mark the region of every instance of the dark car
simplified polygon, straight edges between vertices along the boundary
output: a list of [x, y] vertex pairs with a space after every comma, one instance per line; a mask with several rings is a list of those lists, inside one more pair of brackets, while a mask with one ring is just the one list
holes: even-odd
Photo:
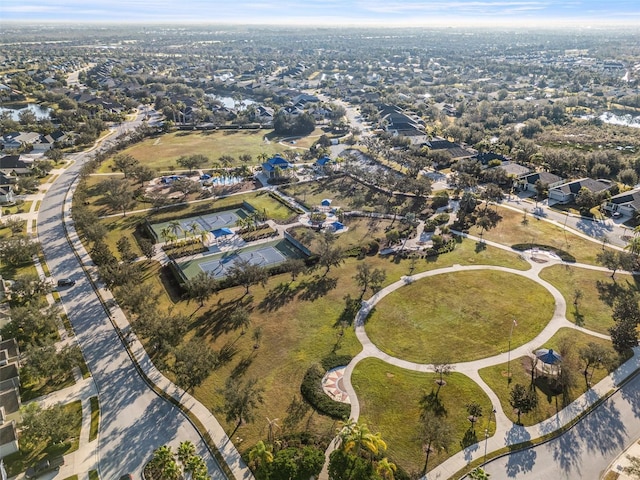
[[133, 478], [131, 474], [128, 474], [121, 476], [119, 480], [133, 480]]
[[42, 460], [38, 462], [34, 465], [28, 468], [25, 473], [25, 477], [28, 479], [33, 479], [52, 471], [57, 470], [64, 464], [64, 458], [61, 456], [48, 459]]
[[73, 280], [69, 278], [64, 278], [66, 279], [62, 279], [58, 280], [57, 285], [60, 287], [68, 286], [72, 286], [76, 284], [75, 280]]

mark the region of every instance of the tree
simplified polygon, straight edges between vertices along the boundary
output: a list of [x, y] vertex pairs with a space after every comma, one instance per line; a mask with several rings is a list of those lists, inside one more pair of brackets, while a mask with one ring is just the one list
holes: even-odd
[[145, 183], [150, 181], [156, 177], [156, 172], [151, 168], [147, 166], [143, 165], [139, 165], [132, 169], [130, 176], [139, 182], [141, 186]]
[[251, 467], [255, 470], [259, 470], [266, 469], [267, 465], [273, 462], [273, 454], [270, 447], [265, 444], [264, 441], [260, 440], [256, 444], [249, 452], [249, 463]]
[[626, 454], [626, 458], [630, 461], [630, 465], [623, 468], [624, 474], [630, 475], [636, 478], [636, 479], [640, 479], [640, 458]]
[[63, 159], [63, 153], [60, 149], [56, 148], [51, 148], [44, 153], [44, 156], [51, 160], [55, 162], [58, 162]]
[[490, 474], [484, 471], [481, 467], [478, 467], [469, 473], [469, 478], [472, 480], [487, 480], [490, 478]]
[[[608, 363], [609, 359], [609, 350], [601, 344], [593, 342], [589, 342], [586, 346], [580, 349], [579, 354], [580, 359], [584, 361], [584, 368], [583, 373], [586, 385], [590, 386], [592, 376], [596, 368]], [[591, 367], [591, 372], [589, 376], [589, 370]]]
[[269, 479], [274, 480], [307, 480], [312, 477], [316, 477], [320, 472], [324, 463], [324, 452], [314, 447], [306, 446], [302, 448], [292, 447], [282, 449], [276, 453], [269, 469]]
[[201, 191], [202, 188], [199, 182], [191, 180], [188, 178], [179, 178], [172, 183], [170, 190], [173, 192], [179, 192], [183, 194], [183, 199], [187, 197], [187, 195]]
[[46, 278], [42, 278], [35, 274], [23, 274], [17, 276], [14, 280], [11, 286], [11, 294], [12, 302], [17, 302], [22, 304], [27, 303], [35, 299], [35, 297], [45, 295], [51, 291], [51, 286], [49, 282]]
[[236, 329], [241, 327], [243, 336], [246, 333], [246, 329], [250, 326], [251, 322], [250, 314], [245, 307], [239, 307], [234, 309], [228, 317], [228, 321], [231, 326]]
[[128, 154], [119, 154], [114, 157], [113, 163], [116, 169], [124, 173], [124, 177], [127, 178], [130, 176], [139, 165], [139, 161], [132, 156]]
[[118, 178], [110, 178], [99, 183], [98, 188], [102, 194], [107, 205], [114, 210], [122, 211], [124, 217], [126, 215], [126, 211], [135, 204], [132, 191], [128, 181], [126, 179]]
[[428, 468], [428, 462], [431, 452], [435, 450], [446, 449], [451, 444], [453, 436], [451, 428], [444, 418], [440, 416], [432, 415], [423, 417], [419, 427], [419, 431], [418, 435], [423, 444], [423, 447], [426, 455], [425, 462], [422, 472], [423, 476], [427, 472]]
[[218, 290], [218, 281], [208, 272], [201, 271], [195, 276], [190, 279], [186, 282], [185, 287], [188, 297], [199, 302], [199, 306], [203, 307], [205, 302]]
[[129, 263], [133, 262], [137, 257], [137, 256], [133, 250], [131, 243], [128, 237], [124, 236], [117, 241], [116, 245], [122, 261]]
[[176, 376], [176, 384], [187, 391], [191, 391], [202, 384], [208, 377], [217, 364], [217, 356], [202, 339], [195, 337], [175, 351], [175, 363], [173, 369]]
[[456, 367], [447, 361], [442, 361], [436, 362], [432, 365], [433, 372], [439, 375], [439, 379], [435, 381], [438, 386], [438, 388], [435, 395], [437, 399], [437, 397], [441, 387], [447, 384], [443, 377], [450, 375], [455, 368]]
[[194, 169], [198, 169], [210, 162], [209, 158], [204, 155], [198, 154], [187, 156], [182, 156], [177, 160], [177, 164], [183, 168], [188, 169], [190, 174]]
[[387, 445], [381, 437], [380, 433], [373, 434], [366, 425], [356, 422], [351, 419], [343, 425], [339, 433], [340, 443], [340, 448], [346, 452], [355, 454], [356, 456], [360, 456], [362, 449], [372, 455], [376, 455], [380, 452], [386, 451]]
[[[155, 305], [156, 300], [143, 298], [144, 303], [138, 307], [138, 317], [133, 323], [136, 331], [149, 339], [149, 344], [153, 352], [161, 354], [166, 352], [175, 347], [182, 341], [183, 337], [187, 330], [188, 320], [184, 315], [177, 314], [173, 315], [169, 312], [163, 313], [156, 310]], [[133, 286], [120, 287], [128, 292], [134, 290]], [[148, 288], [143, 288], [142, 293], [148, 294]]]
[[4, 219], [3, 223], [4, 227], [9, 228], [13, 236], [14, 235], [19, 234], [25, 229], [26, 221], [17, 217], [10, 216]]
[[353, 278], [355, 279], [357, 284], [362, 288], [360, 298], [361, 300], [369, 287], [374, 293], [379, 290], [386, 279], [386, 272], [382, 269], [378, 268], [372, 269], [368, 263], [364, 262], [358, 264], [356, 268], [357, 271]]
[[38, 242], [31, 241], [26, 235], [16, 235], [8, 238], [0, 239], [0, 258], [6, 265], [13, 266], [18, 266], [30, 262], [32, 257], [38, 253], [40, 246]]
[[637, 262], [635, 255], [631, 253], [609, 250], [604, 250], [596, 255], [596, 259], [598, 262], [608, 269], [612, 271], [611, 276], [613, 279], [618, 269], [624, 269], [622, 270], [632, 271], [636, 268]]
[[229, 270], [228, 277], [232, 279], [232, 282], [245, 287], [245, 295], [249, 294], [251, 285], [261, 284], [264, 286], [268, 279], [268, 271], [263, 267], [259, 265], [251, 263], [249, 260], [243, 259], [237, 259]]
[[613, 346], [616, 351], [621, 354], [638, 345], [638, 336], [637, 327], [640, 322], [640, 311], [636, 292], [625, 290], [614, 300], [613, 311], [614, 326], [609, 329]]
[[39, 301], [32, 301], [23, 305], [11, 307], [11, 322], [2, 329], [2, 337], [14, 337], [22, 344], [42, 344], [51, 335], [57, 330], [56, 321], [59, 311], [59, 307], [55, 304], [43, 309]]
[[376, 463], [376, 473], [384, 480], [394, 480], [394, 474], [397, 469], [397, 467], [394, 463], [389, 461], [387, 457], [384, 457]]
[[147, 238], [141, 238], [139, 241], [139, 245], [141, 250], [143, 254], [147, 259], [152, 259], [155, 254], [155, 246], [152, 240], [151, 240]]
[[296, 278], [306, 270], [306, 265], [303, 259], [297, 258], [292, 258], [290, 257], [282, 264], [284, 269], [290, 273], [292, 282], [296, 280]]
[[475, 424], [480, 416], [481, 418], [483, 412], [482, 408], [480, 404], [476, 402], [472, 402], [466, 405], [466, 409], [468, 414], [468, 419], [472, 425], [472, 429], [475, 429]]
[[321, 246], [317, 266], [325, 268], [324, 276], [326, 277], [332, 267], [337, 267], [343, 263], [345, 258], [344, 250], [338, 246], [333, 247], [328, 240], [324, 240]]
[[537, 405], [537, 396], [534, 388], [530, 388], [528, 389], [520, 384], [516, 384], [511, 391], [510, 396], [510, 405], [516, 410], [518, 417], [517, 423], [520, 424], [520, 420], [521, 414], [526, 414], [533, 410]]
[[336, 449], [331, 453], [329, 461], [328, 470], [330, 480], [369, 480], [376, 479], [376, 473], [373, 463], [365, 459], [346, 452], [341, 449]]
[[592, 192], [588, 188], [582, 187], [576, 196], [575, 202], [581, 212], [587, 212], [594, 207], [598, 205], [599, 201], [598, 197]]
[[263, 393], [264, 388], [257, 386], [257, 379], [249, 379], [243, 384], [239, 378], [229, 377], [225, 384], [225, 388], [220, 392], [224, 398], [224, 404], [223, 411], [225, 414], [227, 422], [237, 421], [234, 431], [229, 435], [232, 437], [236, 430], [244, 423], [250, 423], [254, 421], [254, 410], [260, 405], [264, 403]]
[[27, 445], [35, 445], [41, 442], [50, 442], [53, 444], [59, 444], [70, 438], [72, 434], [74, 424], [71, 412], [64, 408], [63, 404], [58, 404], [49, 408], [43, 409], [37, 402], [32, 402], [27, 404], [21, 408], [22, 420], [21, 428], [22, 430], [22, 436], [21, 440]]

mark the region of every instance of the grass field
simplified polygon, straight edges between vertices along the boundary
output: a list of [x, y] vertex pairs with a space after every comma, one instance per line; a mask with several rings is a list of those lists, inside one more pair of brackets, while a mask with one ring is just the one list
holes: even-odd
[[[601, 282], [605, 285], [638, 288], [633, 276], [620, 273], [616, 273], [616, 279], [615, 284], [609, 273], [596, 271], [561, 265], [556, 265], [542, 270], [540, 277], [552, 284], [562, 293], [567, 303], [567, 318], [579, 325], [594, 331], [608, 335], [608, 328], [614, 325], [612, 317], [613, 309], [601, 299], [597, 286], [597, 282]], [[576, 291], [582, 292], [576, 307], [574, 303]]]
[[[371, 358], [364, 360], [356, 366], [352, 376], [352, 382], [360, 400], [361, 412], [359, 421], [366, 423], [373, 432], [380, 432], [388, 445], [386, 455], [409, 473], [420, 473], [424, 465], [425, 457], [421, 443], [418, 439], [421, 409], [419, 403], [422, 397], [436, 389], [436, 375], [405, 370], [385, 363], [380, 360]], [[492, 408], [488, 397], [477, 384], [464, 375], [454, 373], [446, 378], [447, 384], [442, 387], [438, 395], [447, 411], [445, 419], [452, 429], [452, 441], [447, 451], [439, 451], [431, 454], [429, 460], [429, 469], [433, 468], [451, 455], [461, 450], [466, 435], [467, 445], [483, 439], [485, 427], [492, 434], [495, 429], [495, 423], [489, 424], [489, 413]], [[466, 403], [477, 402], [482, 406], [484, 414], [476, 424], [475, 433], [470, 429], [471, 425], [467, 418]]]
[[[510, 385], [506, 378], [507, 365], [503, 364], [491, 366], [480, 370], [481, 377], [498, 396], [505, 414], [513, 421], [517, 421], [517, 415], [509, 403], [510, 392], [515, 384], [529, 386], [531, 382], [530, 369], [530, 363], [527, 356], [511, 360], [510, 368], [512, 375], [512, 380]], [[573, 372], [575, 383], [569, 390], [566, 402], [573, 401], [586, 391], [586, 383], [582, 374], [583, 366], [578, 357], [578, 351], [590, 342], [594, 342], [608, 347], [611, 353], [614, 352], [609, 341], [601, 339], [570, 329], [565, 328], [559, 330], [549, 342], [538, 348], [552, 348], [557, 351], [561, 349], [561, 346], [569, 344], [570, 352], [566, 359]], [[563, 399], [561, 394], [552, 394], [544, 382], [538, 382], [536, 390], [538, 398], [538, 405], [537, 409], [521, 417], [522, 424], [526, 426], [535, 424], [546, 419], [550, 418], [563, 408]], [[622, 362], [618, 360], [609, 366], [609, 370], [603, 368], [596, 369], [592, 381], [592, 385], [598, 382]]]
[[[358, 298], [359, 288], [353, 279], [360, 260], [349, 258], [341, 267], [331, 270], [326, 279], [317, 278], [314, 274], [304, 275], [292, 283], [288, 273], [271, 277], [265, 287], [252, 287], [250, 296], [242, 298], [244, 288], [238, 287], [224, 290], [207, 302], [203, 308], [183, 300], [171, 301], [172, 286], [161, 281], [161, 269], [155, 261], [146, 264], [145, 285], [151, 293], [158, 292], [157, 306], [162, 311], [172, 308], [174, 313], [182, 312], [191, 318], [190, 330], [184, 341], [195, 335], [204, 338], [216, 351], [228, 341], [238, 348], [238, 352], [231, 363], [214, 372], [203, 385], [195, 390], [196, 397], [212, 411], [217, 412], [223, 404], [219, 390], [229, 376], [242, 374], [247, 378], [257, 378], [264, 389], [265, 404], [256, 411], [257, 422], [242, 425], [236, 434], [245, 440], [239, 447], [243, 452], [252, 447], [258, 440], [266, 438], [266, 417], [280, 419], [279, 424], [283, 426], [282, 434], [306, 430], [330, 437], [334, 435], [337, 422], [308, 410], [299, 421], [284, 428], [285, 418], [292, 422], [287, 408], [300, 398], [300, 385], [306, 369], [336, 349], [337, 354], [355, 355], [360, 349], [352, 329], [346, 329], [344, 336], [339, 336], [339, 320], [344, 313], [346, 295]], [[511, 253], [489, 248], [475, 254], [473, 242], [464, 241], [455, 251], [429, 261], [417, 260], [414, 266], [414, 273], [459, 263], [496, 263], [527, 268], [527, 264]], [[383, 268], [387, 274], [386, 285], [398, 280], [408, 273], [412, 263], [408, 260], [396, 260], [390, 257], [371, 256], [364, 260], [374, 268]], [[223, 320], [227, 314], [241, 300], [251, 312], [252, 323], [245, 336], [238, 330], [230, 330]], [[263, 331], [259, 349], [254, 349], [253, 330], [258, 327]], [[232, 432], [235, 424], [222, 422], [228, 434]]]
[[[357, 210], [384, 213], [391, 213], [396, 206], [400, 215], [412, 210], [413, 201], [403, 196], [395, 196], [391, 197], [352, 179], [346, 176], [336, 178], [323, 179], [315, 181], [291, 184], [280, 188], [284, 193], [311, 207], [318, 206], [324, 198], [333, 199], [332, 207], [339, 207], [345, 210]], [[418, 210], [424, 208], [421, 201]]]
[[[577, 262], [596, 264], [596, 255], [603, 250], [601, 243], [588, 240], [572, 234], [568, 229], [565, 233], [562, 228], [545, 221], [535, 219], [531, 214], [527, 215], [527, 224], [523, 224], [523, 213], [514, 211], [506, 208], [498, 207], [498, 211], [502, 219], [495, 228], [484, 232], [483, 238], [501, 243], [508, 246], [523, 243], [534, 243], [549, 245], [567, 252], [575, 257]], [[470, 229], [470, 233], [477, 236], [480, 232], [480, 228], [474, 226]]]
[[468, 271], [434, 276], [404, 286], [382, 299], [375, 307], [374, 312], [367, 321], [366, 330], [371, 340], [384, 352], [402, 359], [421, 363], [469, 361], [498, 354], [507, 351], [508, 334], [514, 318], [518, 320], [518, 328], [513, 331], [512, 347], [523, 344], [535, 337], [552, 317], [554, 306], [553, 298], [544, 288], [530, 280], [516, 275], [493, 271]]

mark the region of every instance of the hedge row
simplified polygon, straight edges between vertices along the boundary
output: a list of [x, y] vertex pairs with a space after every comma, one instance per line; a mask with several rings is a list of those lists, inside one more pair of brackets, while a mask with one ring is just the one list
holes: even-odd
[[316, 364], [308, 369], [303, 379], [300, 389], [302, 395], [312, 406], [318, 412], [340, 420], [348, 420], [351, 409], [350, 405], [334, 401], [322, 390], [322, 380], [326, 371], [320, 365]]

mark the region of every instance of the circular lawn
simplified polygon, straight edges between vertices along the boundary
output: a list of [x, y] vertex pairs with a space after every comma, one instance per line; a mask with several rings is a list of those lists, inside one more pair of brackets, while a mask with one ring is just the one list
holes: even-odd
[[366, 332], [373, 343], [383, 351], [398, 358], [418, 363], [457, 362], [469, 361], [491, 356], [508, 351], [509, 333], [515, 319], [518, 325], [513, 327], [511, 347], [514, 348], [529, 341], [538, 335], [552, 317], [555, 306], [553, 297], [546, 289], [537, 283], [519, 275], [496, 271], [486, 270], [442, 274], [429, 277], [404, 286], [386, 296], [377, 304], [366, 324]]

